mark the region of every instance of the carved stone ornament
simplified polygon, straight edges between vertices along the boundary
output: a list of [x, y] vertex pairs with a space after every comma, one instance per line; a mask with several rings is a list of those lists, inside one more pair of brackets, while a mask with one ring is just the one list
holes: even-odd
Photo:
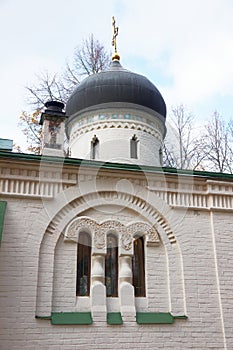
[[122, 249], [128, 251], [132, 249], [133, 240], [135, 236], [146, 236], [147, 240], [147, 244], [151, 244], [152, 245], [160, 243], [159, 235], [155, 227], [151, 227], [150, 225], [141, 222], [133, 223], [127, 226], [115, 220], [109, 220], [99, 223], [87, 217], [82, 217], [78, 218], [75, 218], [68, 226], [65, 232], [65, 240], [78, 241], [79, 231], [86, 231], [90, 233], [92, 237], [92, 243], [94, 248], [101, 250], [105, 249], [106, 245], [106, 237], [108, 233], [112, 233], [116, 234], [119, 238]]
[[150, 229], [147, 234], [147, 244], [150, 245], [156, 245], [160, 243], [160, 240], [158, 232], [156, 228], [154, 227]]
[[123, 233], [126, 228], [124, 224], [120, 223], [119, 221], [113, 220], [109, 220], [102, 222], [100, 225], [103, 230], [105, 233], [106, 234], [111, 232], [115, 232], [119, 234]]
[[78, 227], [78, 223], [76, 221], [74, 222], [70, 224], [72, 225], [70, 225], [68, 230], [66, 232], [65, 237], [68, 238], [73, 239], [77, 234]]
[[99, 226], [99, 228], [95, 235], [96, 239], [95, 240], [95, 247], [99, 249], [101, 249], [105, 248], [106, 244], [106, 237], [109, 232], [115, 232], [118, 236], [125, 228], [125, 226], [119, 222], [114, 220], [108, 220], [104, 222], [102, 222]]
[[65, 239], [67, 239], [78, 240], [78, 236], [80, 231], [87, 231], [94, 234], [98, 229], [98, 223], [94, 220], [90, 219], [86, 217], [81, 217], [83, 218], [75, 218], [73, 222], [69, 224], [65, 232]]
[[99, 227], [95, 232], [94, 239], [94, 246], [98, 249], [104, 249], [106, 245], [105, 235], [102, 229], [102, 228]]
[[134, 238], [136, 235], [141, 236], [143, 236], [147, 234], [147, 233], [151, 228], [148, 224], [140, 222], [135, 223], [131, 224], [128, 227], [128, 233], [129, 231]]
[[131, 234], [129, 232], [125, 232], [121, 237], [121, 244], [123, 249], [126, 250], [130, 250], [132, 247], [133, 238]]

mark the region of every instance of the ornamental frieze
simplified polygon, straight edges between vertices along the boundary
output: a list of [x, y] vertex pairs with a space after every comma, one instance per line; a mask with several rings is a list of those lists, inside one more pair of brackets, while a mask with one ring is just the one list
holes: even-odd
[[131, 251], [133, 246], [133, 241], [135, 237], [140, 236], [145, 236], [147, 244], [157, 244], [160, 242], [159, 235], [155, 227], [152, 227], [148, 224], [142, 222], [138, 222], [127, 225], [127, 226], [116, 220], [109, 220], [99, 223], [87, 217], [82, 217], [80, 218], [75, 218], [67, 227], [65, 231], [64, 238], [65, 241], [73, 241], [78, 242], [78, 237], [80, 232], [85, 232], [85, 231], [91, 235], [93, 248], [94, 248], [96, 253], [100, 250], [106, 250], [106, 238], [108, 234], [114, 234], [118, 239], [120, 245], [121, 251]]

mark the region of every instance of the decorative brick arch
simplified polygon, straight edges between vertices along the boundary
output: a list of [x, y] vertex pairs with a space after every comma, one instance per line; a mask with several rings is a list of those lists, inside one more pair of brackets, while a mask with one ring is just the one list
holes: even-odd
[[[156, 198], [156, 204], [165, 211], [165, 216], [170, 208], [159, 205], [159, 200], [152, 194], [148, 201], [144, 198], [124, 192], [119, 192], [108, 190], [101, 190], [97, 192], [87, 192], [81, 194], [79, 188], [67, 189], [68, 192], [66, 196], [63, 195], [63, 203], [59, 196], [55, 199], [55, 203], [48, 203], [50, 212], [53, 213], [52, 218], [48, 224], [42, 223], [40, 228], [44, 227], [44, 233], [40, 248], [37, 295], [37, 315], [42, 315], [50, 314], [52, 309], [53, 275], [54, 258], [52, 252], [55, 248], [60, 236], [65, 233], [65, 229], [74, 221], [90, 208], [97, 208], [101, 203], [101, 199], [104, 200], [104, 204], [112, 205], [114, 200], [114, 206], [125, 207], [132, 210], [135, 214], [145, 218], [148, 224], [147, 234], [153, 236], [154, 232], [158, 231], [160, 237], [166, 252], [168, 264], [167, 266], [169, 278], [169, 309], [179, 313], [185, 314], [186, 310], [185, 301], [185, 294], [183, 278], [182, 255], [174, 233], [164, 216], [152, 204]], [[127, 228], [128, 234], [132, 235], [140, 231], [145, 222], [132, 222]], [[107, 220], [101, 223], [102, 229], [107, 230], [113, 222]], [[115, 222], [114, 225], [124, 230], [124, 224]], [[93, 219], [88, 218], [89, 222], [86, 222], [86, 228], [92, 222], [93, 224]], [[180, 290], [178, 295], [176, 290]], [[47, 209], [47, 218], [48, 216], [48, 207]]]
[[[90, 193], [83, 196], [76, 198], [63, 207], [54, 217], [51, 221], [47, 227], [46, 232], [49, 234], [53, 234], [57, 231], [59, 226], [59, 230], [61, 233], [61, 225], [63, 225], [62, 231], [68, 223], [75, 215], [79, 215], [80, 212], [85, 210], [91, 207], [95, 207], [99, 205], [99, 200], [109, 201], [110, 205], [114, 199], [115, 204], [120, 206], [124, 206], [133, 210], [141, 213], [152, 222], [158, 226], [161, 226], [166, 234], [169, 241], [173, 246], [177, 241], [174, 233], [170, 227], [167, 221], [162, 214], [159, 213], [157, 209], [143, 199], [137, 196], [126, 193], [121, 192], [109, 191], [100, 191], [98, 192]], [[72, 213], [72, 218], [70, 217], [69, 213]], [[66, 224], [62, 224], [63, 220]], [[70, 218], [68, 221], [65, 219]]]

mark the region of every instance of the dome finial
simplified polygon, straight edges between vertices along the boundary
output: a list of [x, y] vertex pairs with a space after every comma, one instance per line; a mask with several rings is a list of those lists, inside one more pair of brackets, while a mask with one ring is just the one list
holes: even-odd
[[117, 47], [116, 38], [118, 34], [118, 27], [116, 27], [116, 24], [114, 16], [112, 16], [112, 21], [113, 33], [112, 42], [112, 46], [114, 46], [114, 53], [112, 57], [113, 62], [114, 60], [118, 60], [118, 61], [120, 60], [120, 56], [117, 52]]

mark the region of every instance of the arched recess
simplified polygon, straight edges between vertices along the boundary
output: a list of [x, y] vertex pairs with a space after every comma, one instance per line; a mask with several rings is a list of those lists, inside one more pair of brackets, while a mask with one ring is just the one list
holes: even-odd
[[[162, 242], [168, 264], [167, 267], [169, 298], [169, 311], [175, 314], [185, 314], [185, 298], [183, 278], [182, 260], [179, 247], [174, 233], [164, 216], [159, 213], [153, 205], [142, 198], [126, 193], [110, 191], [100, 191], [97, 193], [88, 193], [82, 196], [76, 197], [71, 200], [64, 206], [60, 208], [49, 223], [42, 239], [39, 257], [38, 286], [37, 293], [37, 306], [36, 315], [41, 316], [50, 315], [52, 310], [52, 299], [53, 279], [54, 257], [52, 253], [60, 236], [62, 233], [63, 235], [66, 228], [73, 220], [76, 221], [81, 213], [89, 208], [98, 206], [100, 202], [99, 198], [105, 198], [105, 204], [108, 199], [111, 205], [112, 201], [114, 197], [114, 205], [126, 206], [132, 209], [136, 215], [144, 216], [147, 222], [149, 228], [156, 227]], [[139, 226], [144, 223], [132, 223], [128, 230], [134, 233], [140, 232]], [[100, 224], [109, 227], [110, 221]]]

